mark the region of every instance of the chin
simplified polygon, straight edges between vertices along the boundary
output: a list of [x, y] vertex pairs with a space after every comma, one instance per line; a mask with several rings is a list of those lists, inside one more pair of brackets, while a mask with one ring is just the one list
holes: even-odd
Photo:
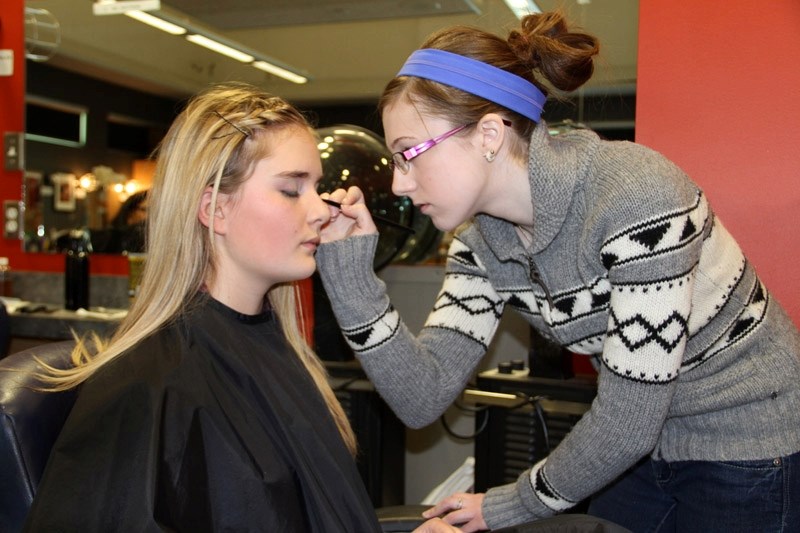
[[308, 262], [306, 261], [294, 263], [283, 268], [281, 274], [275, 278], [280, 279], [279, 283], [292, 283], [306, 279], [312, 276], [316, 270], [316, 262], [314, 261]]
[[460, 226], [462, 222], [455, 222], [431, 217], [431, 221], [435, 227], [439, 230], [443, 232], [449, 232], [453, 231]]
[[301, 273], [297, 279], [299, 280], [308, 278], [313, 275], [316, 270], [316, 262], [312, 260], [308, 266], [302, 267], [297, 270]]

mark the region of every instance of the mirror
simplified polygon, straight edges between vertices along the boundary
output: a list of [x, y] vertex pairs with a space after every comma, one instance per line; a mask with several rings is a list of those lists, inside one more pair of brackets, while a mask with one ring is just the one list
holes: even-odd
[[[25, 159], [26, 171], [21, 192], [22, 208], [21, 240], [24, 252], [59, 253], [59, 240], [72, 229], [85, 228], [92, 234], [93, 253], [119, 253], [125, 250], [135, 252], [140, 239], [123, 232], [124, 220], [115, 218], [120, 212], [133, 214], [147, 204], [127, 205], [138, 192], [149, 189], [155, 164], [148, 159], [167, 130], [179, 106], [177, 101], [121, 87], [46, 64], [28, 61], [26, 68]], [[128, 229], [139, 233], [138, 227]], [[119, 242], [125, 236], [125, 244]]]
[[[143, 251], [143, 222], [147, 208], [146, 196], [149, 176], [135, 180], [129, 180], [109, 167], [97, 166], [79, 177], [72, 173], [54, 172], [46, 175], [41, 172], [29, 171], [25, 173], [22, 192], [23, 206], [22, 245], [26, 252], [63, 252], [69, 230], [85, 227], [89, 232], [94, 253], [138, 253]], [[135, 166], [141, 166], [150, 167], [151, 163], [144, 160]]]

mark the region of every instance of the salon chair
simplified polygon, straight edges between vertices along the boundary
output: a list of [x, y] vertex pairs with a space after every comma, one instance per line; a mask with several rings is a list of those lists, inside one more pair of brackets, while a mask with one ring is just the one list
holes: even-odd
[[8, 354], [11, 338], [11, 320], [7, 310], [4, 304], [0, 301], [0, 358], [4, 357]]
[[51, 449], [67, 417], [76, 397], [75, 390], [44, 394], [31, 389], [39, 384], [32, 376], [37, 366], [33, 354], [54, 366], [65, 368], [69, 361], [69, 354], [74, 344], [72, 340], [38, 346], [9, 356], [0, 361], [0, 368], [11, 370], [0, 372], [0, 487], [0, 533], [16, 532], [21, 530], [46, 464]]

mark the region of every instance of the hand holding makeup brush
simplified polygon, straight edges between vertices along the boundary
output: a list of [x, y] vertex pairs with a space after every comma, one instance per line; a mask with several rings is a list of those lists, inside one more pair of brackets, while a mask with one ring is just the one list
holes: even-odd
[[330, 193], [321, 193], [320, 198], [331, 206], [331, 220], [321, 231], [322, 242], [330, 242], [357, 235], [365, 235], [379, 233], [365, 202], [363, 192], [357, 187], [353, 186], [348, 189], [338, 189]]

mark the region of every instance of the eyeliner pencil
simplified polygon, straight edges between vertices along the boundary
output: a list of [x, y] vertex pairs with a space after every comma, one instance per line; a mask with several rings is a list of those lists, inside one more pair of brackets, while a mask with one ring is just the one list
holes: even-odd
[[[395, 228], [403, 230], [412, 234], [416, 231], [412, 228], [399, 223], [392, 220], [375, 215], [372, 215], [372, 219], [377, 223], [381, 223]], [[341, 204], [332, 200], [326, 199], [322, 199], [323, 202], [334, 207], [341, 208]]]

